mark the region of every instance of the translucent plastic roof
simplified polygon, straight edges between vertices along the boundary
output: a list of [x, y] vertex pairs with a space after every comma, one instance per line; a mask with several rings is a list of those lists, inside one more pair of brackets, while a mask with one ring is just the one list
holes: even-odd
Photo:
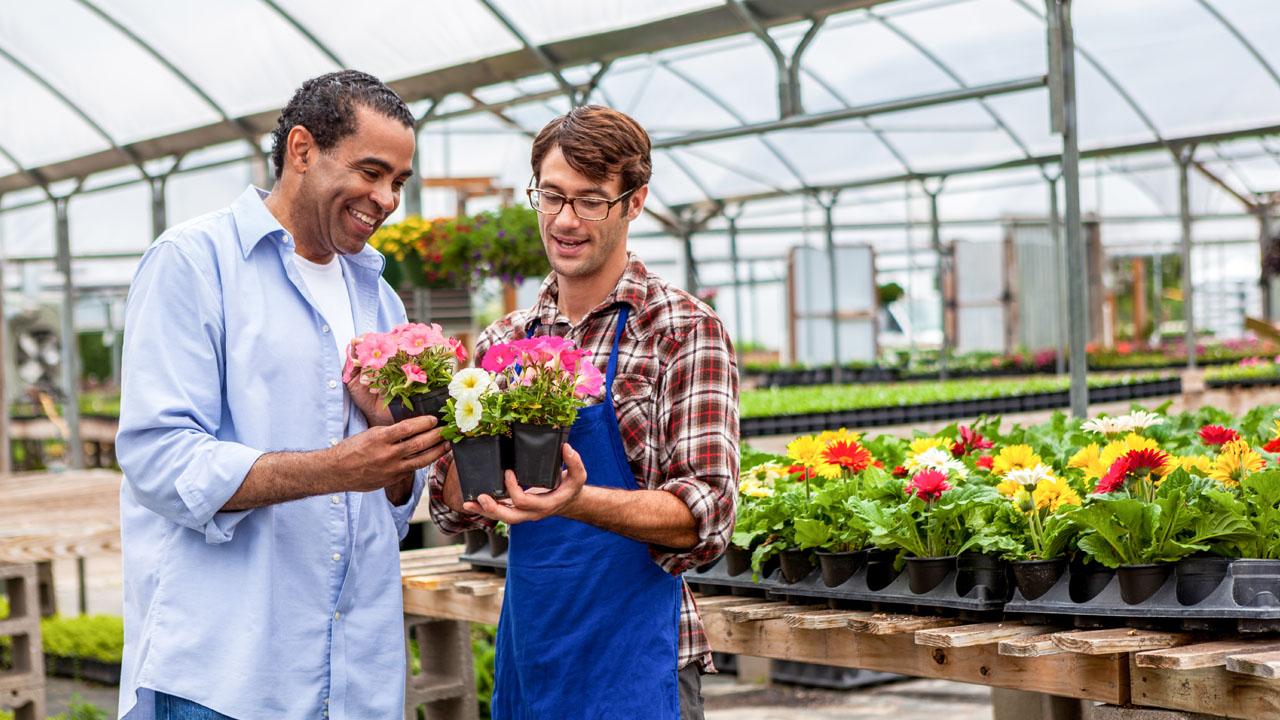
[[[152, 239], [149, 190], [140, 180], [177, 169], [164, 186], [169, 223], [226, 204], [251, 178], [278, 109], [303, 79], [345, 66], [373, 72], [397, 89], [423, 120], [418, 144], [425, 177], [484, 176], [513, 189], [527, 183], [529, 140], [544, 123], [582, 100], [612, 105], [637, 117], [656, 141], [650, 216], [632, 230], [637, 239], [669, 233], [668, 220], [712, 215], [721, 202], [749, 234], [741, 252], [779, 255], [778, 243], [813, 242], [824, 215], [816, 200], [839, 188], [834, 215], [843, 239], [927, 249], [929, 206], [925, 191], [939, 190], [940, 220], [957, 235], [993, 237], [1002, 216], [1045, 216], [1062, 140], [1050, 131], [1044, 0], [450, 0], [370, 0], [357, 12], [340, 0], [226, 0], [216, 3], [177, 3], [158, 0], [45, 0], [7, 3], [0, 13], [0, 240], [8, 257], [48, 257], [54, 252], [48, 197], [77, 193], [71, 202], [73, 250], [79, 255], [140, 253]], [[1172, 147], [1196, 144], [1192, 201], [1206, 236], [1248, 236], [1245, 205], [1280, 188], [1280, 3], [1273, 0], [1076, 0], [1072, 3], [1084, 211], [1120, 220], [1108, 242], [1167, 242], [1176, 230], [1178, 175]], [[778, 58], [797, 54], [801, 125], [780, 125]], [[426, 213], [451, 213], [452, 196], [432, 190], [421, 197]], [[714, 216], [702, 229], [723, 234], [728, 220]], [[711, 255], [724, 252], [700, 235]]]

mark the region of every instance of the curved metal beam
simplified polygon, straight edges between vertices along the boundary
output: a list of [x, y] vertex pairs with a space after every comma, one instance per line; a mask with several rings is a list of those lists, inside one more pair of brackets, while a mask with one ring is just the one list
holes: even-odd
[[523, 47], [537, 59], [553, 77], [575, 107], [578, 103], [577, 91], [563, 76], [560, 71], [559, 64], [529, 38], [490, 0], [480, 0], [481, 4], [521, 43]]
[[[875, 126], [866, 118], [860, 118], [862, 124], [885, 148], [902, 166], [906, 174], [914, 174], [914, 170], [903, 154], [885, 135], [883, 131]], [[802, 68], [802, 72], [808, 75], [842, 104], [846, 109], [854, 107], [842, 94], [814, 70]]]
[[25, 176], [42, 189], [51, 201], [53, 197], [49, 189], [49, 183], [38, 170], [26, 168], [17, 158], [2, 145], [0, 145], [0, 155], [9, 161], [17, 170], [21, 174]]
[[137, 167], [144, 177], [149, 177], [141, 160], [133, 151], [118, 144], [97, 122], [60, 90], [41, 75], [0, 46], [0, 55], [47, 90], [54, 95], [86, 123], [109, 144], [111, 148], [119, 152], [128, 159], [129, 163]]
[[347, 68], [346, 64], [326, 45], [322, 42], [307, 28], [293, 16], [282, 8], [273, 0], [260, 0], [267, 6], [275, 12], [340, 68]]
[[[655, 60], [655, 62], [705, 96], [742, 125], [747, 125], [746, 118], [740, 115], [737, 111], [716, 95], [686, 74], [673, 67], [665, 60]], [[811, 190], [810, 185], [785, 155], [766, 137], [760, 135], [759, 140], [797, 180], [802, 188], [807, 191]]]
[[1280, 87], [1280, 76], [1272, 66], [1250, 41], [1207, 0], [1197, 0], [1206, 10], [1216, 18], [1259, 63], [1276, 84]]
[[153, 46], [144, 40], [115, 17], [100, 8], [91, 0], [77, 0], [80, 4], [106, 22], [129, 39], [159, 62], [190, 89], [194, 92], [227, 123], [239, 129], [247, 140], [257, 149], [258, 137], [243, 123], [232, 118], [222, 107], [185, 73]]
[[[868, 9], [867, 15], [906, 42], [942, 71], [962, 88], [969, 88], [968, 84], [946, 63], [938, 56], [927, 48], [910, 34], [898, 27], [887, 19]], [[1027, 160], [1033, 157], [1029, 149], [1019, 136], [1005, 123], [1001, 115], [994, 110], [984, 99], [980, 98], [975, 100], [1018, 148]]]

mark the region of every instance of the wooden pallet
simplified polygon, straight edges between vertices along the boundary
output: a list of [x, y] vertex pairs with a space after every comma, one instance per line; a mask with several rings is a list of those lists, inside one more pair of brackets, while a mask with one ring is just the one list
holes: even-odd
[[[714, 651], [896, 673], [1099, 701], [1244, 718], [1280, 717], [1280, 637], [1223, 638], [1186, 633], [1119, 628], [1084, 630], [1006, 622], [966, 623], [953, 618], [892, 614], [765, 601], [759, 598], [708, 594], [695, 598]], [[503, 595], [503, 579], [457, 562], [460, 547], [402, 553], [402, 574], [406, 613], [490, 623], [497, 622]]]

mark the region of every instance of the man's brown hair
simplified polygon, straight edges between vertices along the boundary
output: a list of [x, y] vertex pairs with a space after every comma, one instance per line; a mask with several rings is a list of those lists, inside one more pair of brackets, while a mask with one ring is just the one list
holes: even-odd
[[531, 161], [534, 174], [537, 179], [542, 161], [553, 148], [559, 147], [570, 167], [594, 182], [603, 183], [615, 176], [620, 176], [622, 192], [647, 184], [651, 176], [650, 139], [645, 130], [633, 119], [624, 113], [598, 105], [588, 105], [575, 108], [565, 115], [552, 120], [540, 132], [533, 142]]

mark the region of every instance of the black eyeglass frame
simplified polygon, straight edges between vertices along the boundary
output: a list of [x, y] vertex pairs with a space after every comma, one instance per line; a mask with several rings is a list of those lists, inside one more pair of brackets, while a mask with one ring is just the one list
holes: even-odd
[[[570, 206], [577, 217], [582, 220], [592, 222], [607, 220], [613, 207], [624, 199], [642, 187], [641, 185], [632, 188], [611, 200], [604, 198], [592, 196], [566, 196], [556, 192], [534, 187], [526, 188], [526, 192], [531, 208], [540, 214], [552, 216], [558, 215], [566, 205]], [[590, 218], [580, 215], [574, 203], [578, 200], [591, 200], [605, 202], [607, 207], [604, 216], [597, 218]], [[560, 207], [555, 212], [550, 212], [540, 209], [534, 201], [533, 196], [534, 192], [560, 198], [562, 202]]]

